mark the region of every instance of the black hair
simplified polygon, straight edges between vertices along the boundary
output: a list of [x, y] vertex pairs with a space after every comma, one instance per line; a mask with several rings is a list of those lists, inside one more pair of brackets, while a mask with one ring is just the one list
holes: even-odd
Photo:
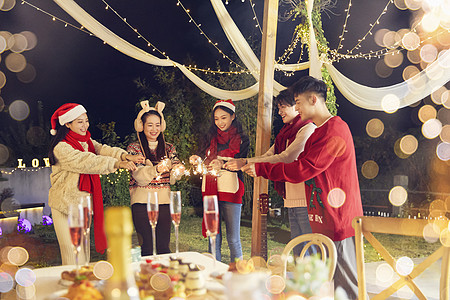
[[64, 125], [58, 128], [57, 131], [56, 135], [52, 138], [49, 149], [48, 155], [49, 161], [51, 165], [55, 165], [57, 162], [57, 160], [54, 154], [54, 149], [57, 144], [65, 138], [67, 134], [70, 130], [71, 129]]
[[275, 100], [275, 105], [281, 105], [294, 106], [295, 104], [295, 100], [291, 90], [289, 89], [285, 89], [278, 94], [274, 100]]
[[327, 86], [324, 81], [315, 78], [311, 76], [304, 76], [295, 83], [289, 88], [293, 94], [294, 98], [302, 93], [311, 92], [317, 93], [319, 96], [323, 97], [323, 100], [326, 101], [327, 95]]
[[[156, 150], [156, 156], [151, 153], [147, 138], [145, 135], [144, 131], [138, 132], [138, 136], [145, 158], [149, 159], [154, 164], [159, 162], [166, 157], [166, 144], [164, 138], [162, 130], [157, 138], [158, 144]], [[162, 127], [162, 117], [158, 112], [154, 110], [150, 110], [142, 115], [141, 119], [144, 127], [147, 118], [151, 115], [155, 115], [159, 117]]]
[[[224, 106], [218, 105], [213, 109], [212, 113], [211, 122], [211, 126], [208, 132], [207, 137], [208, 145], [210, 144], [211, 140], [215, 138], [217, 135], [217, 127], [215, 124], [215, 119], [214, 114], [216, 110], [220, 108], [232, 116], [234, 114], [236, 114], [229, 108]], [[237, 134], [241, 135], [242, 137], [243, 133], [244, 135], [241, 123], [237, 120], [237, 116], [235, 115], [235, 117], [231, 124], [231, 126], [235, 126], [237, 130]]]

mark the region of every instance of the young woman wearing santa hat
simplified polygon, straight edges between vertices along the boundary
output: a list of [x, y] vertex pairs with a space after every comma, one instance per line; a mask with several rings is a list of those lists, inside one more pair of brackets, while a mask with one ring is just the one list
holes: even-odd
[[[219, 203], [219, 217], [224, 220], [226, 228], [227, 240], [229, 246], [231, 262], [235, 262], [235, 258], [242, 258], [242, 250], [240, 238], [240, 228], [242, 197], [244, 194], [244, 188], [242, 171], [232, 172], [222, 168], [227, 160], [234, 158], [245, 158], [248, 152], [249, 140], [243, 131], [240, 122], [236, 119], [235, 106], [232, 100], [218, 100], [213, 107], [213, 114], [211, 127], [207, 135], [207, 148], [205, 151], [206, 158], [204, 162], [208, 167], [208, 174], [203, 176], [202, 189], [202, 195], [217, 195]], [[220, 225], [216, 239], [216, 259], [221, 261], [221, 245], [222, 241], [221, 230]], [[194, 154], [189, 158], [192, 165], [202, 159]], [[206, 231], [203, 222], [203, 234], [206, 238]]]
[[136, 132], [137, 130], [138, 141], [130, 144], [127, 149], [130, 154], [137, 155], [141, 155], [145, 157], [145, 163], [139, 164], [136, 170], [132, 171], [132, 177], [130, 183], [130, 193], [133, 222], [141, 245], [141, 256], [152, 255], [152, 232], [149, 221], [147, 210], [147, 198], [149, 192], [156, 192], [158, 196], [159, 214], [156, 229], [156, 249], [158, 254], [169, 253], [171, 252], [169, 247], [171, 226], [170, 203], [170, 185], [175, 183], [184, 173], [185, 169], [177, 157], [175, 147], [171, 144], [165, 142], [163, 133], [166, 128], [166, 123], [162, 112], [165, 106], [164, 102], [157, 102], [155, 107], [150, 107], [148, 101], [142, 101], [141, 104], [142, 109], [139, 113], [134, 124]]
[[[62, 264], [76, 264], [69, 231], [68, 220], [68, 205], [78, 203], [82, 197], [92, 195], [94, 220], [95, 245], [97, 252], [102, 253], [107, 247], [103, 221], [103, 203], [100, 179], [98, 174], [109, 174], [120, 168], [131, 170], [136, 170], [136, 164], [144, 161], [144, 157], [130, 155], [122, 149], [101, 144], [92, 139], [89, 130], [89, 122], [86, 110], [82, 105], [74, 103], [68, 103], [63, 105], [54, 112], [51, 119], [52, 130], [51, 134], [55, 136], [50, 144], [49, 157], [52, 166], [51, 183], [48, 203], [51, 208], [55, 230], [60, 248]], [[85, 260], [85, 254], [81, 252], [81, 261]], [[56, 130], [57, 122], [61, 126]]]

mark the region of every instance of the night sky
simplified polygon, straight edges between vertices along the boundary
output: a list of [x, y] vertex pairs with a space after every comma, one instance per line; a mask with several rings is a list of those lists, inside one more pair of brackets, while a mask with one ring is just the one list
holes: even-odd
[[[10, 12], [0, 12], [0, 29], [16, 33], [23, 31], [33, 31], [39, 40], [35, 49], [23, 53], [29, 62], [36, 68], [37, 76], [33, 83], [22, 84], [14, 74], [5, 68], [3, 53], [0, 68], [7, 76], [7, 83], [0, 94], [6, 105], [18, 99], [26, 101], [34, 111], [38, 100], [44, 103], [44, 115], [47, 121], [55, 109], [65, 102], [77, 102], [86, 106], [92, 124], [103, 122], [118, 121], [117, 130], [121, 136], [131, 133], [135, 113], [135, 104], [140, 96], [133, 79], [144, 78], [151, 79], [153, 67], [129, 57], [115, 50], [98, 39], [78, 30], [68, 27], [31, 7], [19, 1]], [[176, 61], [183, 62], [189, 56], [196, 61], [198, 66], [214, 68], [216, 60], [222, 60], [221, 55], [203, 38], [182, 9], [176, 5], [177, 0], [137, 0], [131, 1], [109, 0], [109, 4], [139, 30], [141, 34]], [[337, 92], [338, 114], [349, 124], [354, 135], [364, 135], [366, 122], [375, 116], [400, 130], [404, 130], [413, 125], [411, 121], [411, 108], [405, 108], [392, 115], [364, 110], [353, 105]], [[358, 39], [367, 32], [370, 23], [376, 19], [386, 5], [385, 1], [362, 0], [354, 2], [343, 50], [352, 48]], [[337, 68], [347, 76], [359, 83], [375, 87], [391, 85], [403, 81], [401, 74], [402, 68], [397, 68], [390, 77], [383, 79], [376, 75], [374, 67], [377, 60], [352, 59], [336, 64]], [[190, 9], [192, 15], [197, 22], [202, 24], [202, 28], [220, 48], [231, 57], [236, 57], [219, 24], [209, 1], [203, 0], [182, 0], [183, 5]], [[116, 16], [110, 10], [106, 10], [103, 1], [77, 0], [78, 4], [114, 32], [140, 48], [147, 50], [146, 43], [140, 39]], [[260, 40], [261, 36], [255, 25], [249, 1], [231, 0], [227, 8], [245, 37], [251, 37]], [[331, 49], [336, 48], [345, 18], [345, 11], [348, 1], [337, 1], [337, 6], [322, 15], [323, 25]], [[409, 12], [399, 10], [392, 4], [388, 12], [384, 15], [378, 28], [386, 28], [393, 30], [408, 28]], [[277, 57], [282, 54], [290, 42], [295, 22], [289, 21], [278, 23]], [[52, 1], [29, 1], [54, 15], [73, 24], [79, 25]], [[379, 49], [371, 38], [363, 44], [362, 52]], [[306, 73], [300, 72], [294, 76], [282, 78], [281, 83], [287, 86]], [[262, 23], [263, 0], [255, 0], [258, 17]]]

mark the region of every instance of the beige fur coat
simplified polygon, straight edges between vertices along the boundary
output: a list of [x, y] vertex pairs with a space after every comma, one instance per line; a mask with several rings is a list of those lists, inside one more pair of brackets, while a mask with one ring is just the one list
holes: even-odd
[[108, 174], [116, 171], [123, 155], [128, 153], [122, 149], [101, 144], [92, 140], [97, 155], [87, 151], [88, 147], [87, 143], [79, 142], [85, 150], [85, 152], [80, 151], [75, 149], [70, 145], [65, 142], [59, 142], [54, 149], [54, 153], [57, 163], [52, 166], [52, 172], [50, 176], [51, 185], [48, 202], [50, 207], [64, 214], [68, 214], [68, 208], [69, 204], [78, 202], [81, 196], [85, 196], [89, 193], [80, 191], [78, 187], [80, 174]]

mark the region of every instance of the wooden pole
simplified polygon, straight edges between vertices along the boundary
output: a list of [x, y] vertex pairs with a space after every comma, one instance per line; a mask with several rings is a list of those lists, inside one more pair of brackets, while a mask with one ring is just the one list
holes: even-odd
[[[258, 107], [255, 156], [261, 155], [267, 151], [270, 146], [270, 142], [272, 118], [272, 103], [273, 93], [274, 71], [275, 51], [278, 15], [278, 0], [265, 0], [264, 9], [263, 34], [261, 52], [260, 79], [259, 84]], [[260, 194], [268, 192], [268, 181], [258, 176], [254, 182], [252, 216], [252, 239], [251, 256], [261, 256], [261, 215], [258, 204], [258, 198]]]

